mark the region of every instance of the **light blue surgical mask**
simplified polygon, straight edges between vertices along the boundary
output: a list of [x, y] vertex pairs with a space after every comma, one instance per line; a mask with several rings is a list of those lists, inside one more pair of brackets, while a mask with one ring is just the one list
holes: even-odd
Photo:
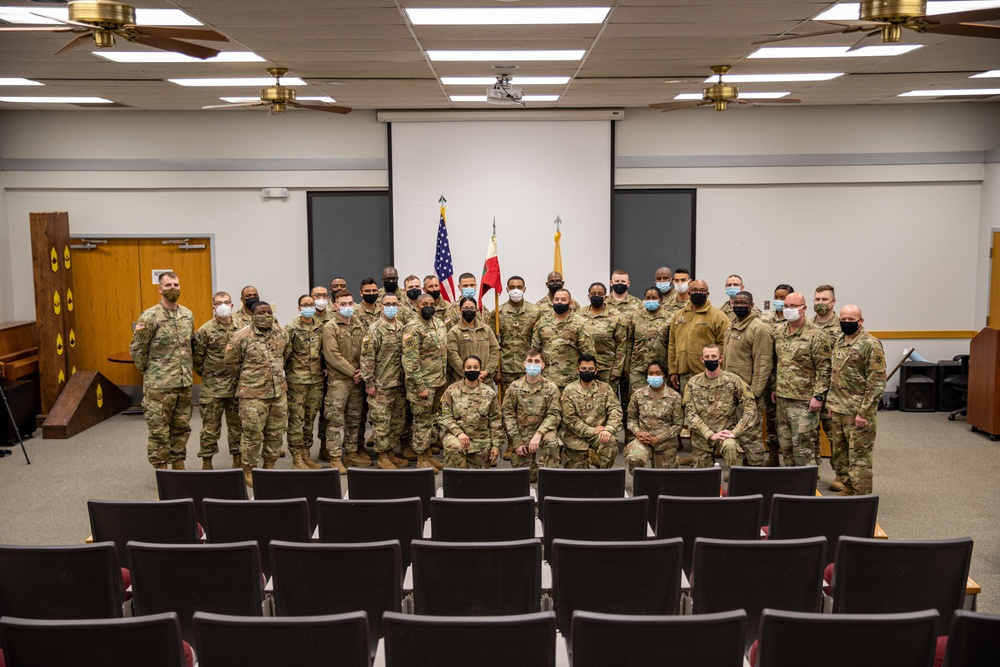
[[462, 287], [462, 293], [463, 297], [471, 298], [475, 298], [476, 294], [476, 287]]
[[647, 300], [643, 302], [647, 311], [654, 312], [660, 308], [660, 304], [659, 301], [653, 300]]
[[725, 292], [727, 296], [731, 299], [735, 297], [741, 290], [739, 287], [734, 286], [730, 286], [725, 288]]
[[664, 376], [647, 376], [647, 381], [650, 387], [654, 389], [659, 389], [663, 385], [664, 381]]
[[542, 368], [540, 364], [525, 364], [525, 368], [527, 375], [533, 377], [537, 377], [541, 372]]
[[393, 305], [383, 307], [383, 312], [385, 316], [389, 319], [393, 319], [397, 316], [398, 312], [398, 306]]
[[773, 300], [772, 303], [774, 310], [779, 312], [784, 310], [784, 300]]
[[655, 285], [661, 292], [661, 293], [666, 294], [672, 287], [672, 282], [656, 282]]
[[355, 308], [352, 306], [347, 306], [345, 307], [340, 307], [339, 310], [340, 315], [345, 318], [351, 318], [355, 312]]
[[316, 311], [315, 307], [307, 307], [300, 310], [302, 317], [306, 318], [310, 318], [315, 315]]

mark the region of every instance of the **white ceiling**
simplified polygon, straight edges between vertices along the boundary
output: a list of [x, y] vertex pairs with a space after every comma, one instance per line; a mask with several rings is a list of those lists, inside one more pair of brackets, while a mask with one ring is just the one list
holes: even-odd
[[[747, 59], [757, 48], [749, 43], [783, 34], [809, 32], [831, 27], [810, 20], [834, 3], [779, 0], [524, 0], [514, 5], [493, 0], [239, 0], [133, 0], [136, 7], [178, 7], [233, 40], [218, 48], [254, 51], [268, 63], [117, 64], [91, 54], [93, 47], [52, 55], [73, 36], [67, 33], [0, 33], [0, 77], [24, 77], [45, 83], [45, 87], [0, 87], [1, 96], [33, 95], [98, 96], [128, 107], [155, 110], [192, 110], [220, 102], [220, 96], [255, 96], [258, 88], [186, 88], [167, 82], [167, 78], [265, 76], [264, 68], [283, 65], [310, 85], [296, 89], [299, 96], [329, 95], [339, 103], [359, 109], [411, 109], [478, 108], [486, 104], [450, 102], [448, 94], [484, 94], [485, 86], [443, 87], [439, 76], [490, 76], [494, 64], [516, 64], [520, 75], [572, 76], [565, 86], [530, 86], [529, 94], [560, 94], [558, 102], [528, 104], [536, 108], [632, 107], [667, 101], [682, 92], [700, 92], [711, 65], [730, 64], [734, 74], [789, 72], [844, 72], [848, 75], [826, 82], [740, 84], [741, 93], [787, 91], [807, 105], [935, 103], [935, 98], [899, 98], [899, 94], [913, 89], [1000, 88], [1000, 78], [968, 79], [970, 75], [1000, 67], [1000, 39], [927, 35], [905, 30], [902, 43], [925, 45], [903, 56], [818, 59]], [[403, 9], [413, 7], [609, 6], [613, 8], [603, 26], [411, 26]], [[425, 52], [436, 49], [584, 49], [583, 62], [525, 62], [499, 63], [431, 62]], [[786, 42], [781, 46], [849, 46], [856, 35], [833, 35]], [[54, 108], [75, 109], [81, 106], [0, 103], [0, 109]], [[38, 8], [52, 7], [26, 0], [0, 0], [0, 4]], [[946, 101], [972, 103], [1000, 99], [996, 96]], [[118, 50], [148, 50], [121, 41]]]

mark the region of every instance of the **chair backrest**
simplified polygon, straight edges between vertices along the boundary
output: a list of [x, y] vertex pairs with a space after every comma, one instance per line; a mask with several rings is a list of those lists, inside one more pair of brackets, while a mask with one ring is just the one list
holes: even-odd
[[833, 563], [839, 538], [844, 536], [868, 538], [874, 536], [879, 498], [876, 494], [845, 497], [792, 496], [776, 493], [772, 499], [768, 539], [794, 539], [819, 536], [826, 537], [828, 542], [827, 561]]
[[756, 638], [761, 610], [765, 608], [819, 613], [826, 544], [825, 537], [795, 540], [765, 541], [738, 541], [696, 538], [691, 578], [691, 594], [693, 613], [698, 614], [743, 609], [747, 612], [746, 650]]
[[4, 617], [0, 620], [0, 648], [8, 666], [29, 665], [33, 667], [63, 667], [76, 664], [100, 665], [104, 667], [182, 667], [186, 665], [177, 613], [163, 613], [144, 617], [130, 618], [68, 620], [45, 620]]
[[305, 498], [285, 500], [257, 500], [237, 501], [206, 499], [203, 504], [206, 520], [206, 542], [216, 544], [249, 541], [256, 541], [259, 546], [262, 570], [267, 578], [272, 574], [270, 552], [267, 546], [273, 539], [291, 542], [309, 542], [311, 538], [308, 503]]
[[580, 611], [573, 612], [571, 639], [572, 667], [605, 667], [609, 665], [628, 665], [632, 667], [659, 667], [663, 665], [697, 665], [705, 667], [742, 667], [744, 659], [744, 637], [746, 630], [746, 613], [741, 610], [713, 614], [644, 616], [609, 614]]
[[547, 496], [582, 498], [622, 498], [625, 494], [625, 468], [599, 469], [576, 469], [538, 468], [537, 500], [540, 508]]
[[671, 469], [635, 468], [633, 475], [633, 496], [644, 496], [648, 497], [649, 525], [656, 527], [657, 498], [662, 495], [686, 497], [719, 497], [722, 483], [722, 468], [711, 467], [709, 468], [691, 469], [679, 468]]
[[995, 667], [1000, 653], [1000, 615], [985, 614], [962, 610], [956, 610], [953, 616], [944, 662], [945, 667]]
[[592, 542], [557, 539], [552, 543], [552, 561], [553, 591], [558, 627], [563, 636], [569, 638], [573, 613], [579, 610], [602, 613], [663, 616], [678, 613], [681, 585], [681, 563], [682, 539], [646, 540], [634, 542]]
[[158, 496], [160, 500], [172, 500], [190, 498], [194, 501], [198, 521], [204, 524], [204, 515], [201, 501], [206, 498], [233, 500], [247, 500], [244, 472], [238, 469], [207, 470], [180, 470], [156, 469], [156, 476]]
[[421, 501], [415, 498], [376, 500], [328, 500], [322, 499], [318, 501], [319, 521], [319, 541], [329, 543], [352, 543], [396, 540], [400, 541], [402, 561], [404, 568], [410, 564], [410, 547], [412, 540], [422, 537], [423, 523]]
[[431, 498], [431, 517], [432, 539], [451, 542], [481, 542], [531, 539], [535, 534], [535, 500], [529, 496], [515, 498], [490, 498], [486, 499], [464, 498]]
[[316, 470], [278, 469], [265, 469], [255, 468], [252, 472], [255, 500], [275, 500], [297, 498], [306, 498], [309, 504], [310, 526], [315, 527], [317, 523], [316, 502], [318, 498], [342, 499], [342, 485], [339, 471], [335, 468]]
[[270, 547], [273, 565], [273, 595], [277, 616], [317, 616], [345, 613], [360, 610], [367, 612], [372, 653], [382, 635], [382, 614], [386, 611], [397, 611], [401, 610], [403, 570], [400, 544], [398, 540], [352, 544], [300, 543], [272, 541]]
[[764, 505], [761, 520], [761, 526], [768, 524], [772, 496], [776, 494], [807, 496], [815, 496], [818, 479], [818, 466], [784, 467], [758, 467], [738, 466], [731, 468], [727, 496], [742, 496], [759, 494], [763, 496]]
[[415, 614], [440, 616], [496, 616], [533, 613], [540, 611], [541, 593], [541, 544], [538, 537], [526, 540], [498, 542], [447, 542], [416, 540], [412, 543], [413, 565], [413, 590]]
[[552, 539], [561, 539], [595, 541], [639, 541], [647, 538], [647, 513], [645, 497], [631, 498], [620, 497], [612, 498], [568, 498], [549, 496], [542, 503], [544, 558], [550, 559]]
[[898, 613], [934, 609], [940, 614], [942, 635], [950, 625], [953, 612], [963, 605], [973, 545], [971, 538], [944, 540], [889, 540], [842, 537], [837, 546], [832, 586], [833, 613]]
[[120, 564], [127, 561], [125, 547], [128, 541], [139, 541], [155, 543], [182, 543], [193, 544], [198, 542], [197, 519], [193, 500], [189, 499], [150, 501], [110, 501], [88, 500], [88, 507], [93, 542], [111, 541], [115, 544]]
[[352, 468], [348, 468], [348, 492], [351, 500], [397, 499], [416, 497], [420, 499], [423, 519], [430, 518], [430, 500], [435, 494], [435, 471], [429, 468], [392, 470]]
[[683, 555], [682, 566], [685, 572], [691, 572], [695, 538], [699, 537], [734, 540], [754, 540], [759, 538], [759, 519], [763, 505], [762, 495], [743, 496], [745, 497], [708, 497], [702, 498], [690, 497], [660, 496], [657, 501], [656, 539], [683, 538]]
[[450, 667], [518, 665], [531, 665], [535, 667], [555, 667], [555, 615], [551, 611], [511, 616], [477, 617], [450, 617], [424, 616], [387, 612], [383, 620], [385, 631], [385, 654], [387, 667]]
[[442, 486], [444, 498], [463, 498], [476, 499], [521, 497], [530, 495], [530, 468], [498, 468], [476, 469], [445, 468], [442, 472]]
[[816, 613], [805, 613], [765, 609], [761, 616], [757, 657], [757, 667], [786, 667], [790, 665], [807, 664], [811, 667], [841, 667], [844, 663], [844, 653], [849, 651], [851, 667], [929, 667], [933, 663], [936, 643], [935, 630], [938, 620], [938, 612], [931, 610], [901, 614], [836, 615]]
[[0, 616], [53, 620], [121, 617], [124, 598], [123, 582], [115, 545], [109, 541], [100, 543], [65, 546], [0, 546]]
[[370, 667], [367, 614], [363, 611], [342, 614], [286, 618], [275, 617], [253, 618], [198, 612], [194, 616], [198, 663], [199, 667], [269, 667], [275, 665], [293, 665], [297, 667], [323, 667], [334, 664], [346, 667]]
[[184, 639], [190, 643], [194, 642], [192, 615], [197, 611], [252, 616], [258, 616], [262, 614], [263, 584], [257, 542], [243, 542], [224, 544], [172, 545], [129, 542], [127, 548], [133, 587], [133, 605], [137, 616], [173, 611], [178, 614]]

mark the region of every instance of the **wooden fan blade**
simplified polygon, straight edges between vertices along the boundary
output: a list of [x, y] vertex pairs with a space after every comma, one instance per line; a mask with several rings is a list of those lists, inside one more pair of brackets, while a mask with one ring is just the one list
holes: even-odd
[[927, 33], [974, 37], [1000, 39], [1000, 26], [989, 25], [970, 23], [960, 23], [958, 24], [946, 24], [937, 26], [933, 26], [927, 29]]
[[924, 19], [927, 23], [940, 24], [976, 23], [988, 21], [1000, 21], [1000, 7], [993, 8], [943, 14], [939, 14], [925, 17]]
[[863, 48], [863, 44], [868, 40], [875, 36], [881, 36], [881, 28], [877, 28], [869, 32], [864, 35], [859, 39], [848, 49], [848, 53], [860, 49], [858, 48]]
[[175, 39], [190, 39], [204, 41], [210, 41], [229, 42], [228, 37], [212, 29], [200, 29], [175, 27], [126, 25], [124, 29], [132, 29], [140, 34], [152, 37], [157, 37]]
[[203, 106], [202, 109], [222, 109], [237, 108], [261, 106], [271, 104], [268, 102], [259, 101], [261, 102], [253, 102], [235, 103], [216, 105]]
[[753, 45], [768, 44], [770, 43], [834, 34], [845, 34], [862, 30], [868, 29], [868, 26], [862, 26], [846, 27], [838, 29], [819, 31], [795, 35], [787, 35], [764, 40], [753, 41], [749, 44]]
[[59, 26], [52, 27], [0, 27], [0, 32], [73, 32], [76, 28]]
[[169, 38], [139, 35], [138, 42], [161, 50], [175, 52], [192, 57], [200, 59], [204, 59], [216, 56], [221, 51], [207, 47]]
[[89, 33], [84, 33], [77, 36], [62, 47], [53, 54], [57, 55], [66, 51], [73, 50], [84, 46], [87, 40], [91, 40], [91, 34]]
[[32, 12], [31, 14], [43, 19], [56, 21], [63, 24], [90, 29], [97, 27], [91, 24], [63, 19], [57, 17], [44, 15]]
[[777, 99], [772, 99], [754, 100], [754, 104], [761, 104], [765, 105], [776, 104], [794, 104], [801, 103], [801, 99], [795, 98], [779, 98]]
[[662, 112], [672, 111], [687, 108], [692, 108], [704, 104], [704, 102], [686, 101], [680, 102], [667, 102], [655, 104], [649, 104], [650, 108], [658, 109]]
[[346, 114], [352, 111], [350, 107], [330, 105], [324, 105], [306, 104], [296, 103], [292, 105], [298, 108], [331, 112], [341, 114]]

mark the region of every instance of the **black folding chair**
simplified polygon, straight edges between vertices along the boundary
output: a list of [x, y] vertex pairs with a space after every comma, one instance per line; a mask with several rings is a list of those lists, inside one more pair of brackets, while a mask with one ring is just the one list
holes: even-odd
[[449, 542], [484, 542], [531, 539], [535, 534], [535, 501], [529, 496], [517, 498], [489, 498], [485, 499], [463, 498], [431, 498], [431, 517], [432, 539]]
[[545, 559], [550, 559], [552, 540], [557, 539], [596, 541], [640, 541], [647, 538], [647, 521], [646, 498], [567, 498], [550, 496], [545, 499], [542, 506], [542, 514], [544, 526], [543, 539]]
[[410, 498], [379, 500], [319, 500], [319, 540], [326, 543], [344, 543], [377, 542], [389, 540], [399, 540], [404, 570], [410, 564], [410, 546], [412, 541], [422, 536], [423, 524], [420, 498]]
[[756, 540], [759, 536], [759, 519], [764, 501], [760, 495], [740, 497], [688, 497], [660, 496], [657, 501], [656, 539], [683, 538], [683, 557], [682, 566], [685, 572], [691, 572], [695, 539], [700, 537], [733, 540]]
[[127, 560], [125, 548], [128, 541], [138, 541], [158, 543], [196, 544], [199, 540], [194, 501], [190, 498], [177, 500], [145, 501], [110, 501], [88, 500], [88, 507], [93, 542], [114, 542], [120, 563], [125, 564]]
[[202, 503], [206, 519], [207, 542], [215, 544], [249, 541], [256, 541], [260, 546], [261, 568], [267, 578], [272, 574], [270, 552], [267, 546], [273, 539], [291, 542], [309, 542], [311, 538], [308, 504], [305, 498], [284, 500], [269, 500], [235, 501], [207, 499]]
[[238, 469], [207, 470], [180, 470], [159, 469], [155, 470], [159, 500], [172, 500], [190, 498], [194, 501], [198, 521], [204, 525], [205, 520], [201, 502], [204, 498], [232, 500], [247, 500], [245, 480], [243, 471]]
[[985, 614], [962, 610], [956, 610], [953, 615], [944, 661], [945, 667], [995, 667], [1000, 659], [1000, 615]]
[[530, 495], [530, 468], [519, 468], [471, 469], [445, 468], [442, 472], [442, 485], [444, 498], [486, 499], [491, 498], [516, 498]]
[[399, 499], [416, 497], [421, 500], [422, 516], [425, 521], [430, 515], [429, 501], [435, 494], [435, 471], [428, 468], [391, 470], [352, 468], [348, 468], [348, 493], [351, 500]]
[[339, 471], [335, 468], [316, 470], [278, 469], [265, 469], [255, 468], [252, 472], [255, 500], [276, 500], [298, 498], [304, 498], [309, 502], [310, 527], [316, 527], [318, 520], [316, 502], [318, 498], [342, 499], [342, 486]]
[[633, 497], [644, 496], [648, 498], [649, 522], [650, 526], [656, 526], [657, 498], [662, 495], [688, 497], [719, 497], [722, 483], [722, 468], [710, 467], [712, 468], [690, 469], [681, 468], [671, 469], [636, 468], [633, 473]]
[[845, 497], [792, 496], [776, 493], [772, 499], [768, 539], [796, 539], [808, 537], [822, 536], [827, 538], [828, 547], [827, 560], [832, 563], [839, 538], [844, 536], [870, 538], [874, 535], [879, 499], [878, 495], [866, 495]]
[[549, 496], [579, 498], [621, 498], [625, 496], [625, 482], [626, 474], [624, 468], [600, 469], [575, 469], [539, 468], [537, 487], [538, 507], [542, 507], [545, 498]]
[[768, 524], [772, 497], [776, 494], [807, 496], [815, 496], [818, 479], [818, 466], [790, 467], [753, 467], [739, 466], [731, 468], [727, 495], [731, 497], [759, 494], [763, 496], [764, 508], [761, 519], [761, 526]]

